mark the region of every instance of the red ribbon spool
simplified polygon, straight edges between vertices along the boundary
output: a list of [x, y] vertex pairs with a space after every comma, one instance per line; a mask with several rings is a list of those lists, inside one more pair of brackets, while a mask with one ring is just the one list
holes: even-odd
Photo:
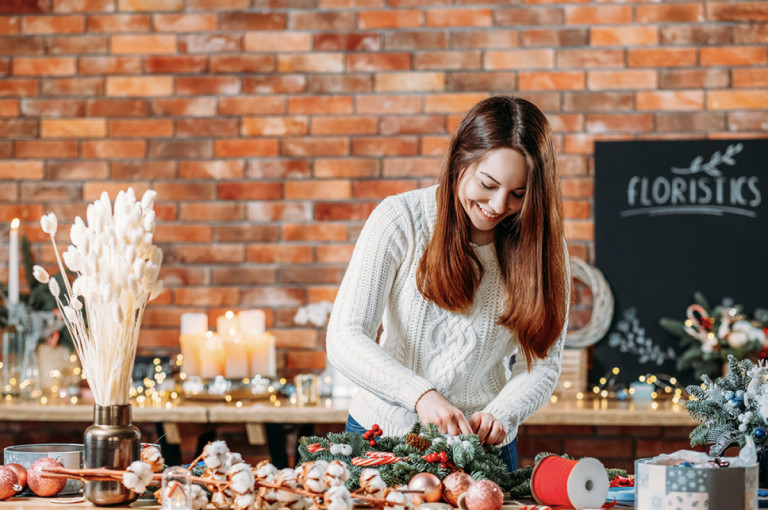
[[603, 506], [608, 493], [609, 482], [607, 474], [601, 463], [593, 458], [585, 458], [578, 461], [566, 459], [552, 454], [539, 461], [532, 472], [531, 485], [531, 493], [538, 504], [560, 508], [578, 509], [583, 508], [609, 508], [614, 505]]

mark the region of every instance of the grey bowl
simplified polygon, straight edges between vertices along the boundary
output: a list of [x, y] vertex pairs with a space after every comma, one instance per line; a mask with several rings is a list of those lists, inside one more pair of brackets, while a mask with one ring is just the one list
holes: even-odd
[[[4, 464], [16, 463], [27, 469], [38, 459], [48, 457], [54, 458], [68, 468], [78, 469], [82, 468], [83, 458], [83, 444], [50, 443], [46, 444], [18, 445], [4, 448]], [[82, 491], [83, 483], [77, 480], [67, 480], [66, 485], [58, 495], [76, 495]], [[20, 495], [33, 495], [32, 491], [26, 486]]]

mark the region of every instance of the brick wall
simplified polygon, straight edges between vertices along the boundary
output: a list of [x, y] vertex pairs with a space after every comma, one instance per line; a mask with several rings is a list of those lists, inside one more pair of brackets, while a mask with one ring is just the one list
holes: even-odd
[[[206, 311], [214, 318], [227, 309], [264, 308], [278, 340], [280, 370], [290, 374], [324, 367], [323, 331], [292, 324], [296, 307], [333, 297], [363, 221], [382, 197], [433, 183], [451, 131], [469, 106], [491, 93], [518, 94], [535, 102], [547, 113], [557, 133], [570, 251], [590, 261], [593, 251], [592, 162], [593, 140], [764, 136], [768, 114], [768, 2], [681, 1], [667, 2], [625, 1], [377, 0], [2, 0], [0, 12], [0, 222], [20, 217], [38, 260], [52, 267], [53, 257], [36, 222], [43, 212], [54, 211], [67, 224], [105, 189], [112, 194], [128, 186], [157, 189], [158, 241], [163, 248], [166, 291], [148, 309], [140, 342], [141, 353], [176, 353], [179, 317], [183, 312]], [[587, 319], [589, 297], [578, 293], [571, 323], [577, 326]], [[0, 243], [0, 260], [7, 261], [7, 252]]]

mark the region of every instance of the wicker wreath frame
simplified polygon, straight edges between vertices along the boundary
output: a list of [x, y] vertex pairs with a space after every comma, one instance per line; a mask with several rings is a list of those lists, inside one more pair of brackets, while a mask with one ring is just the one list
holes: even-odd
[[593, 307], [590, 321], [583, 327], [577, 330], [568, 330], [565, 341], [565, 346], [571, 348], [581, 348], [588, 347], [598, 342], [608, 331], [613, 317], [614, 305], [614, 298], [609, 285], [600, 270], [577, 257], [570, 257], [570, 264], [572, 279], [581, 281], [590, 288], [593, 298]]

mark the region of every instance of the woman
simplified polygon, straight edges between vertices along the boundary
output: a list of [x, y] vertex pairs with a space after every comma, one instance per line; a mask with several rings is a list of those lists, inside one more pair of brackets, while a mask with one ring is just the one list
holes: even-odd
[[502, 457], [511, 471], [517, 468], [516, 434], [518, 426], [548, 400], [559, 376], [569, 297], [569, 281], [553, 132], [542, 112], [531, 103], [520, 98], [500, 96], [485, 99], [473, 107], [454, 133], [437, 185], [387, 198], [372, 212], [359, 237], [332, 311], [327, 336], [328, 361], [361, 388], [351, 402], [347, 430], [360, 432], [377, 423], [388, 436], [406, 435], [416, 421], [437, 424], [442, 433], [477, 433], [482, 441], [502, 447]]

